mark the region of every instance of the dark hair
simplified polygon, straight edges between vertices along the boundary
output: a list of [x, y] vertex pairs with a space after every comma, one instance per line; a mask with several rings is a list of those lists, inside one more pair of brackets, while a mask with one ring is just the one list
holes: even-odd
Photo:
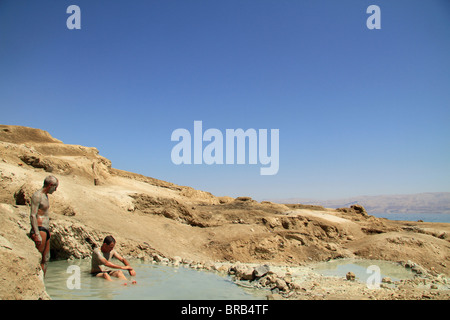
[[53, 176], [47, 176], [44, 181], [43, 186], [46, 187], [50, 185], [58, 185], [58, 183], [59, 183], [57, 178]]
[[111, 236], [106, 236], [103, 242], [104, 243], [108, 245], [111, 245], [109, 244], [114, 243], [115, 245], [116, 241], [113, 236], [109, 235]]

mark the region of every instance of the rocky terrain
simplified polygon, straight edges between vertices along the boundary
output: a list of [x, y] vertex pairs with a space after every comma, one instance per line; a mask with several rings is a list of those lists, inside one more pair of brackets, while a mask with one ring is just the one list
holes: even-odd
[[[31, 194], [40, 188], [45, 177], [51, 173], [59, 179], [58, 191], [49, 196], [51, 205], [51, 259], [89, 258], [92, 250], [89, 242], [101, 243], [104, 236], [111, 234], [118, 240], [117, 248], [123, 255], [173, 264], [182, 263], [191, 267], [212, 269], [230, 273], [251, 285], [274, 289], [275, 297], [294, 299], [338, 299], [342, 298], [365, 299], [449, 299], [450, 291], [438, 289], [440, 285], [447, 285], [446, 277], [450, 276], [450, 224], [417, 222], [395, 221], [369, 216], [362, 206], [333, 209], [310, 205], [257, 202], [244, 195], [238, 198], [218, 197], [206, 192], [113, 168], [109, 160], [101, 156], [95, 148], [65, 144], [42, 130], [16, 126], [0, 125], [0, 253], [0, 299], [48, 299], [39, 265], [39, 256], [30, 238], [29, 203]], [[349, 280], [310, 275], [301, 281], [295, 279], [295, 268], [307, 268], [310, 263], [341, 258], [374, 259], [401, 262], [407, 267], [414, 267], [419, 278], [370, 292], [364, 284]], [[257, 266], [271, 265], [272, 270], [258, 276]], [[282, 267], [285, 271], [280, 275], [275, 269]]]

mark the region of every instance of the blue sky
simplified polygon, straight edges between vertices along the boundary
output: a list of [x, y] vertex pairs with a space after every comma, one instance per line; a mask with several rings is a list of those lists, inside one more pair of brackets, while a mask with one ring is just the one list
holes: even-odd
[[[65, 143], [97, 147], [101, 154], [112, 161], [113, 167], [208, 191], [218, 196], [250, 196], [256, 199], [298, 198], [331, 199], [351, 196], [450, 191], [450, 2], [446, 0], [370, 0], [309, 0], [181, 0], [111, 1], [57, 0], [0, 0], [0, 123], [27, 126], [46, 130]], [[272, 176], [260, 176], [260, 165], [174, 165], [171, 160], [171, 150], [177, 143], [170, 140], [174, 129], [185, 128], [193, 133], [194, 120], [201, 120], [205, 129], [280, 129], [279, 172]], [[81, 8], [81, 30], [68, 30], [66, 8], [73, 3]], [[381, 30], [369, 30], [366, 25], [368, 5], [377, 4], [381, 10]]]

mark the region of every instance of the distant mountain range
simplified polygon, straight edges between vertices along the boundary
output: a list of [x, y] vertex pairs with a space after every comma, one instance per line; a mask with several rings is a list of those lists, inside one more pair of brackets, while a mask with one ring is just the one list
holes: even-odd
[[450, 214], [450, 192], [437, 192], [433, 193], [427, 193], [400, 195], [361, 196], [349, 198], [333, 200], [317, 200], [297, 198], [279, 199], [269, 200], [278, 203], [284, 203], [288, 204], [297, 203], [323, 206], [329, 208], [349, 207], [354, 204], [358, 204], [363, 205], [369, 214], [392, 213], [445, 213]]

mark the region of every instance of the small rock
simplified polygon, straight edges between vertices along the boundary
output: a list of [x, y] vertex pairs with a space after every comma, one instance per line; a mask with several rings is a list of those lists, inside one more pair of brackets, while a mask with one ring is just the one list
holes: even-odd
[[182, 258], [178, 256], [174, 256], [173, 259], [173, 263], [176, 264], [180, 264], [182, 262]]
[[289, 286], [291, 290], [299, 291], [304, 289], [301, 285], [295, 282], [291, 282], [290, 284], [289, 282]]
[[216, 270], [221, 273], [226, 273], [228, 272], [228, 268], [224, 265], [220, 266], [216, 269]]
[[392, 283], [392, 279], [389, 277], [384, 277], [382, 280], [383, 283], [386, 283], [391, 284]]
[[259, 266], [255, 267], [253, 272], [254, 276], [258, 278], [262, 277], [267, 274], [270, 270], [270, 269], [269, 265], [257, 265]]
[[238, 264], [240, 265], [235, 266], [235, 273], [236, 277], [242, 280], [253, 280], [254, 278], [253, 272], [254, 270], [248, 266], [246, 265]]
[[287, 283], [282, 279], [277, 278], [275, 281], [276, 287], [277, 288], [282, 291], [288, 291], [289, 289]]
[[354, 281], [356, 277], [354, 273], [352, 272], [348, 272], [346, 275], [346, 279], [350, 281]]
[[338, 248], [337, 248], [336, 244], [332, 243], [327, 243], [325, 247], [329, 250], [332, 251], [337, 251]]
[[205, 262], [204, 265], [204, 269], [209, 271], [214, 270], [214, 266], [212, 262], [208, 261], [209, 262]]
[[408, 260], [404, 265], [405, 268], [411, 268], [415, 267], [416, 264], [410, 260]]
[[286, 284], [290, 285], [289, 284], [293, 282], [292, 277], [290, 276], [286, 276], [282, 279], [286, 282]]

